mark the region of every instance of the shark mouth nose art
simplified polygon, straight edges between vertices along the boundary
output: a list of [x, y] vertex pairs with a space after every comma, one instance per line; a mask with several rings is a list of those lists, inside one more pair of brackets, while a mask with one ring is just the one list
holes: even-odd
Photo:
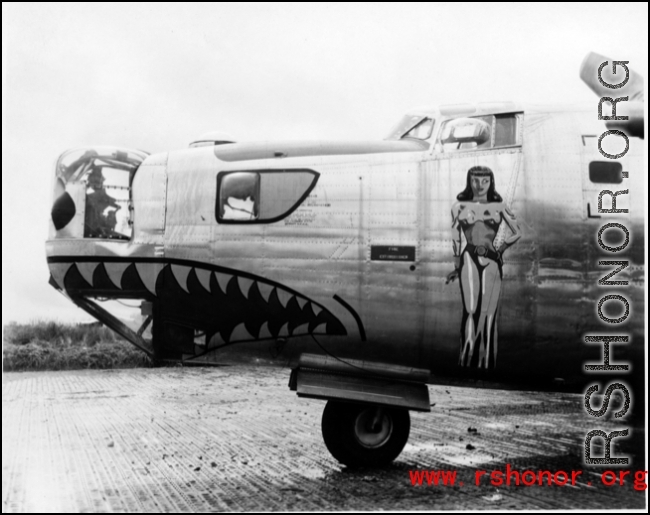
[[53, 282], [73, 297], [138, 298], [155, 302], [165, 318], [187, 324], [205, 332], [210, 345], [305, 335], [346, 335], [347, 331], [339, 319], [322, 305], [289, 288], [246, 272], [192, 261], [158, 258], [52, 257], [48, 259]]

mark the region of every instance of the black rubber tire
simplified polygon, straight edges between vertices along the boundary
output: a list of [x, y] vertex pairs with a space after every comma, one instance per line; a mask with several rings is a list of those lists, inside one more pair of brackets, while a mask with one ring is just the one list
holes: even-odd
[[[389, 464], [401, 453], [408, 439], [410, 430], [410, 418], [408, 410], [373, 406], [374, 405], [347, 403], [329, 400], [324, 410], [322, 420], [322, 432], [325, 443], [332, 456], [341, 463], [350, 467], [366, 467], [381, 466]], [[377, 409], [381, 410], [378, 424], [373, 432], [370, 427]]]

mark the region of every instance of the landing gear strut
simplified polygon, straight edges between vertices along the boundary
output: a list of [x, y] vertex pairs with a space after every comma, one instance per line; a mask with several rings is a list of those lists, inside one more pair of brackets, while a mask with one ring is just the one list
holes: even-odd
[[359, 404], [347, 403], [329, 400], [323, 413], [322, 424], [322, 432], [325, 443], [331, 454], [340, 462], [351, 467], [387, 465], [399, 455], [407, 442], [410, 430], [410, 418], [407, 410]]

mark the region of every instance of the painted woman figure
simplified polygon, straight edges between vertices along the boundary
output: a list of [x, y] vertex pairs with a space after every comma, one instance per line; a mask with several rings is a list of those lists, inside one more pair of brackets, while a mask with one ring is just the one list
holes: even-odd
[[[495, 367], [497, 351], [497, 318], [502, 276], [502, 256], [505, 250], [521, 237], [520, 229], [514, 215], [504, 204], [500, 195], [496, 192], [494, 176], [490, 168], [482, 166], [476, 166], [468, 170], [466, 188], [457, 197], [458, 201], [452, 207], [453, 244], [456, 267], [447, 277], [447, 283], [460, 277], [460, 286], [463, 303], [463, 314], [461, 332], [461, 342], [459, 362], [461, 366], [487, 369]], [[495, 238], [502, 223], [506, 224], [511, 233], [496, 249]], [[461, 250], [463, 234], [466, 241], [465, 247]]]

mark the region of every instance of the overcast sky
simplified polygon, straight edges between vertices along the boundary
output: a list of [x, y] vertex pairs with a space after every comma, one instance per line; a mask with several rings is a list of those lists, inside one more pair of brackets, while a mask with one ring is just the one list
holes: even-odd
[[52, 165], [59, 154], [70, 147], [107, 144], [156, 152], [186, 147], [192, 138], [210, 130], [226, 131], [240, 141], [284, 139], [382, 139], [405, 110], [422, 105], [499, 100], [538, 103], [593, 102], [596, 114], [597, 99], [578, 78], [579, 65], [590, 50], [629, 63], [647, 79], [648, 4], [497, 4], [465, 5], [405, 4], [171, 4], [46, 4], [2, 3], [2, 132], [3, 322], [37, 319], [85, 320], [89, 318], [49, 286], [44, 246], [51, 206]]

